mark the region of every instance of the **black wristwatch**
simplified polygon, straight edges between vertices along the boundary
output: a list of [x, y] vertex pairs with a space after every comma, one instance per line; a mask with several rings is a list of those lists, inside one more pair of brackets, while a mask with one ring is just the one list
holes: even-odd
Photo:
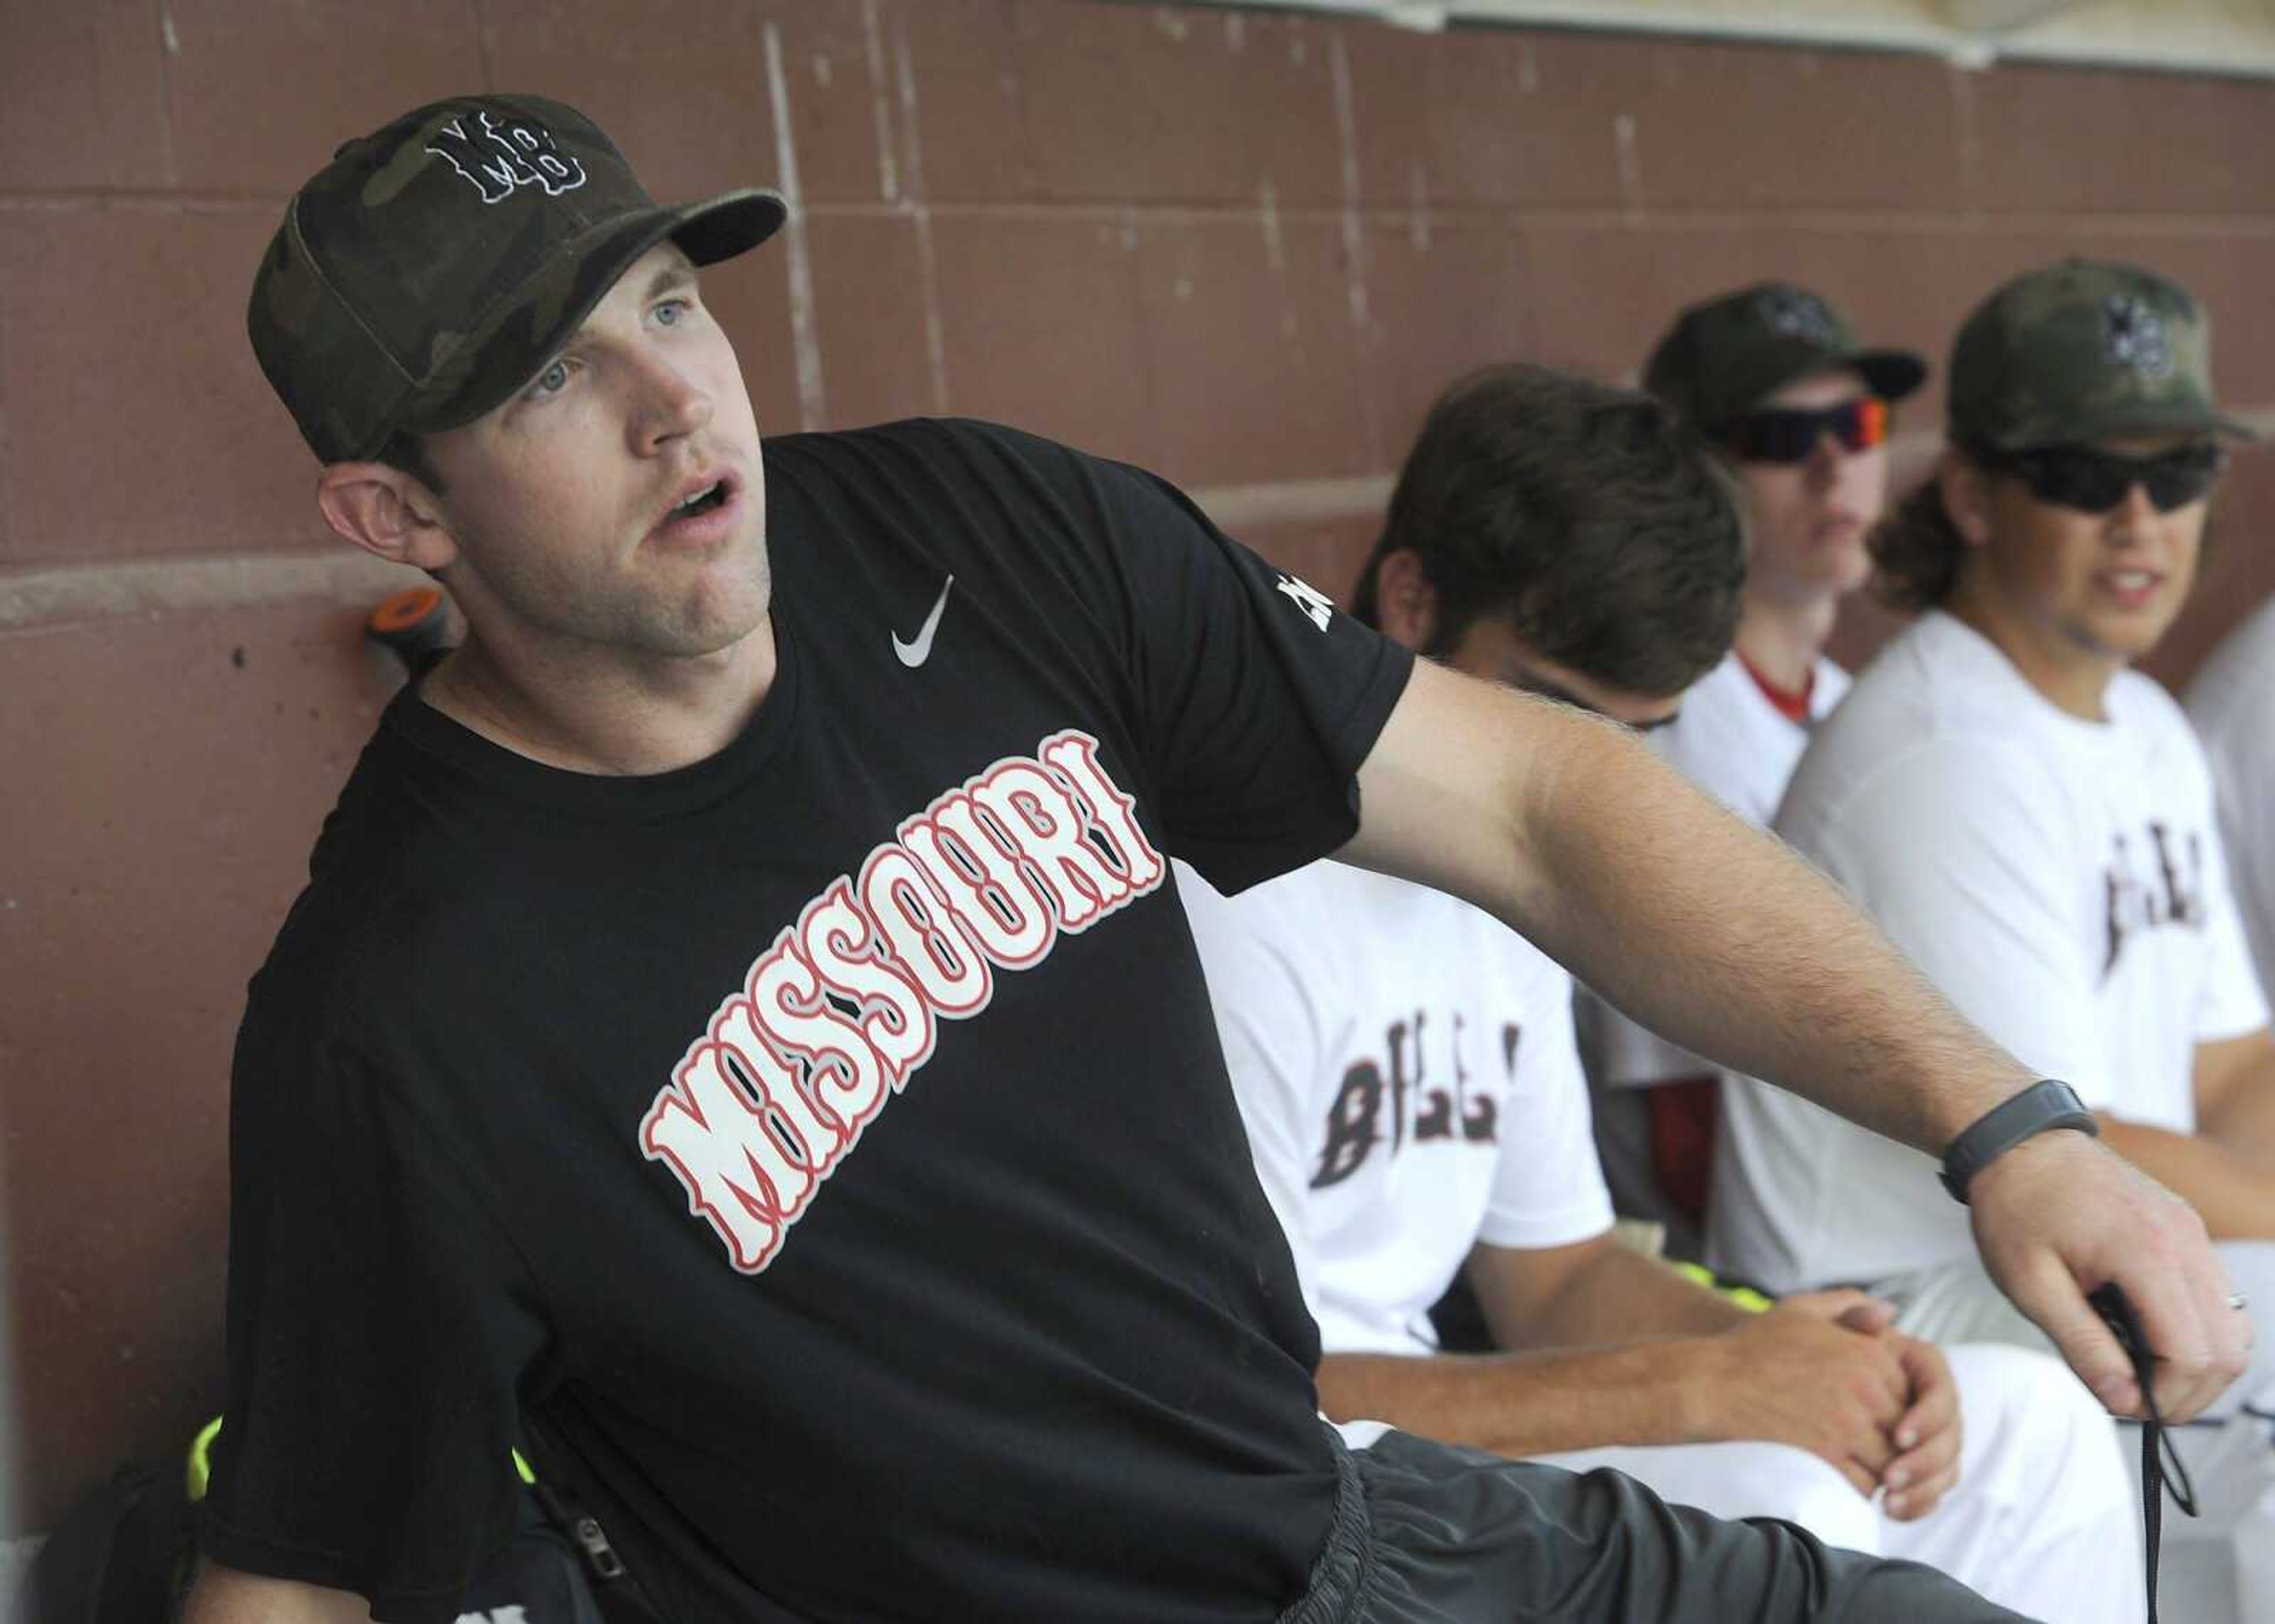
[[1970, 1182], [1983, 1167], [2029, 1137], [2052, 1129], [2070, 1129], [2097, 1137], [2097, 1123], [2069, 1084], [2048, 1078], [2037, 1083], [1989, 1111], [1961, 1132], [1946, 1150], [1940, 1176], [1944, 1186], [1956, 1200], [1966, 1205]]

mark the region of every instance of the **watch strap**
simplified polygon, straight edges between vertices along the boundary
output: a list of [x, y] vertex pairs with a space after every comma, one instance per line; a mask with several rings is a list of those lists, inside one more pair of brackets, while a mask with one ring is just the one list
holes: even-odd
[[1954, 1198], [1966, 1205], [1969, 1183], [1982, 1168], [2029, 1137], [2053, 1129], [2073, 1129], [2097, 1137], [2098, 1124], [2071, 1086], [2058, 1079], [2041, 1080], [1987, 1112], [1953, 1140], [1944, 1155], [1940, 1178]]

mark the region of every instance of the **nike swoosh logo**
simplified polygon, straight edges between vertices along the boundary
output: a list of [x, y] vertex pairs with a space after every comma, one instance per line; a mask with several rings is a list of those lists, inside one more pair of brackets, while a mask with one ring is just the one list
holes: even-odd
[[951, 573], [947, 579], [939, 596], [913, 640], [904, 642], [896, 631], [891, 636], [896, 654], [905, 667], [914, 668], [921, 667], [928, 658], [937, 629], [944, 611], [955, 578]]

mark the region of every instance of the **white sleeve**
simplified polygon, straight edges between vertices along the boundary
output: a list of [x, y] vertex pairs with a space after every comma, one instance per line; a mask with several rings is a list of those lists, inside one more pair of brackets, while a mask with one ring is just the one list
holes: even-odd
[[[2269, 1007], [2240, 919], [2235, 894], [2231, 882], [2220, 830], [2207, 829], [2205, 891], [2207, 908], [2207, 973], [2196, 1024], [2196, 1041], [2212, 1042], [2248, 1035], [2270, 1024]], [[2271, 818], [2275, 818], [2275, 804], [2271, 804]]]
[[1541, 975], [1524, 1001], [1525, 1018], [1515, 1034], [1515, 1065], [1499, 1123], [1500, 1152], [1490, 1199], [1478, 1236], [1490, 1244], [1515, 1249], [1535, 1249], [1569, 1244], [1600, 1235], [1612, 1226], [1613, 1210], [1592, 1136], [1590, 1104], [1576, 1052], [1569, 978], [1560, 971]]
[[1321, 1315], [1318, 1261], [1309, 1220], [1310, 1140], [1326, 1102], [1318, 1095], [1332, 1036], [1319, 1018], [1330, 986], [1316, 978], [1330, 972], [1307, 948], [1307, 933], [1296, 924], [1302, 910], [1289, 906], [1290, 878], [1270, 881], [1231, 901], [1221, 896], [1180, 859], [1175, 865], [1179, 892], [1194, 933], [1236, 1099], [1262, 1189], [1287, 1238], [1306, 1309], [1316, 1320]]
[[2038, 765], [1998, 742], [1935, 740], [1911, 749], [1874, 772], [1830, 820], [1815, 817], [1796, 844], [1848, 891], [1886, 934], [1968, 1017], [2037, 1073], [2068, 1080], [2090, 1105], [2110, 1106], [2116, 1088], [2094, 1015], [2097, 925], [2090, 878], [2101, 872], [2097, 855], [2080, 851], [2061, 789]]

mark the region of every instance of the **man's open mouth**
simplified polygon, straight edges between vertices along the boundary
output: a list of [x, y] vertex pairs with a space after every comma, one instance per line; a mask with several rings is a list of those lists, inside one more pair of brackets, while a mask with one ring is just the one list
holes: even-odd
[[729, 495], [726, 482], [722, 480], [692, 495], [672, 508], [667, 517], [669, 520], [700, 516], [714, 510], [724, 503]]

